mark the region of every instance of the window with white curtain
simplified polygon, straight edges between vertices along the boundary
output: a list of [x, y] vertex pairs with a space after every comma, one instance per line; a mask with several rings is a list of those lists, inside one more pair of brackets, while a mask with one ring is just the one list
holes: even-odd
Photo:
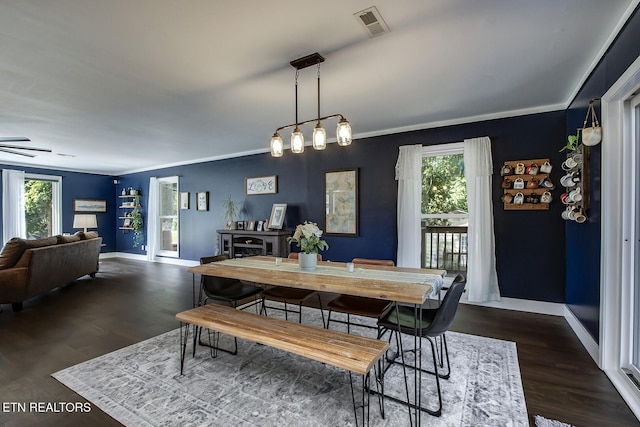
[[179, 214], [178, 202], [179, 188], [178, 186], [179, 180], [178, 176], [157, 178], [158, 186], [158, 239], [157, 237], [158, 246], [157, 255], [169, 257], [178, 257], [179, 253]]
[[61, 213], [62, 209], [61, 195], [62, 177], [58, 176], [35, 174], [25, 174], [24, 185], [24, 210], [27, 238], [31, 239], [35, 239], [62, 234], [62, 217]]
[[422, 268], [432, 268], [445, 269], [451, 274], [466, 272], [467, 258], [467, 237], [468, 215], [466, 182], [464, 170], [464, 143], [451, 143], [446, 144], [423, 147], [422, 170], [422, 225]]

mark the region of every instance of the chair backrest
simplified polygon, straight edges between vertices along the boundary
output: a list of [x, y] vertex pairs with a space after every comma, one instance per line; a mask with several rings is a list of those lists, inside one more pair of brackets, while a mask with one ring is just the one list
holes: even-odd
[[432, 322], [426, 330], [426, 335], [433, 336], [437, 336], [447, 332], [453, 322], [461, 296], [464, 290], [466, 284], [466, 280], [462, 275], [459, 274], [454, 278], [453, 282], [447, 291], [437, 312]]
[[[299, 254], [296, 252], [290, 252], [288, 256], [289, 259], [299, 259]], [[322, 261], [322, 255], [318, 253], [317, 255], [317, 259], [318, 261]]]
[[386, 266], [395, 266], [395, 264], [393, 260], [374, 259], [358, 258], [353, 258], [352, 262], [355, 264], [377, 265]]
[[[225, 278], [205, 275], [201, 275], [201, 282], [203, 290], [209, 295], [216, 294], [218, 290], [230, 284], [237, 282], [236, 279]], [[200, 264], [206, 264], [223, 260], [230, 259], [229, 255], [225, 254], [220, 255], [204, 257], [200, 257]]]

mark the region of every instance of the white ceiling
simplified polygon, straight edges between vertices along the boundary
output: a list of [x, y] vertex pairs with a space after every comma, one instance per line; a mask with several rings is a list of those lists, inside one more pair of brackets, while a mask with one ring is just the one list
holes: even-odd
[[[565, 108], [639, 0], [322, 0], [180, 0], [0, 0], [0, 137], [16, 136], [32, 138], [31, 146], [54, 150], [30, 159], [0, 152], [0, 163], [21, 164], [117, 175], [156, 167], [266, 151], [275, 128], [294, 122], [294, 70], [288, 62], [317, 51], [327, 59], [321, 66], [322, 115], [341, 113], [351, 122], [355, 138], [454, 123]], [[299, 71], [299, 119], [316, 117], [316, 67]], [[392, 31], [370, 39], [353, 14], [375, 5]], [[331, 136], [336, 121], [325, 123]], [[313, 126], [303, 129], [308, 140]]]

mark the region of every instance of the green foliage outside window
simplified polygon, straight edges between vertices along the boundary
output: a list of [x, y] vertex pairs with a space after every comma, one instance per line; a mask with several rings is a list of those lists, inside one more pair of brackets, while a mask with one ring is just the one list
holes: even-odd
[[[466, 188], [466, 181], [464, 175], [464, 163], [463, 154], [441, 156], [424, 157], [422, 167], [422, 214], [443, 214], [452, 213], [459, 214], [468, 212]], [[428, 220], [428, 226], [446, 226], [451, 225], [450, 219], [433, 218]]]
[[25, 180], [25, 215], [27, 238], [44, 238], [52, 235], [52, 183], [48, 181], [34, 180]]

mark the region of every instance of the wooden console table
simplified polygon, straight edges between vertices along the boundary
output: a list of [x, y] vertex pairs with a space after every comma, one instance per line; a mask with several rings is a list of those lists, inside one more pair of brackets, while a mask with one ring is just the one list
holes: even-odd
[[286, 258], [290, 251], [290, 246], [286, 239], [293, 234], [289, 231], [280, 230], [270, 231], [224, 230], [217, 230], [219, 237], [220, 254], [228, 254], [230, 258], [260, 255]]

